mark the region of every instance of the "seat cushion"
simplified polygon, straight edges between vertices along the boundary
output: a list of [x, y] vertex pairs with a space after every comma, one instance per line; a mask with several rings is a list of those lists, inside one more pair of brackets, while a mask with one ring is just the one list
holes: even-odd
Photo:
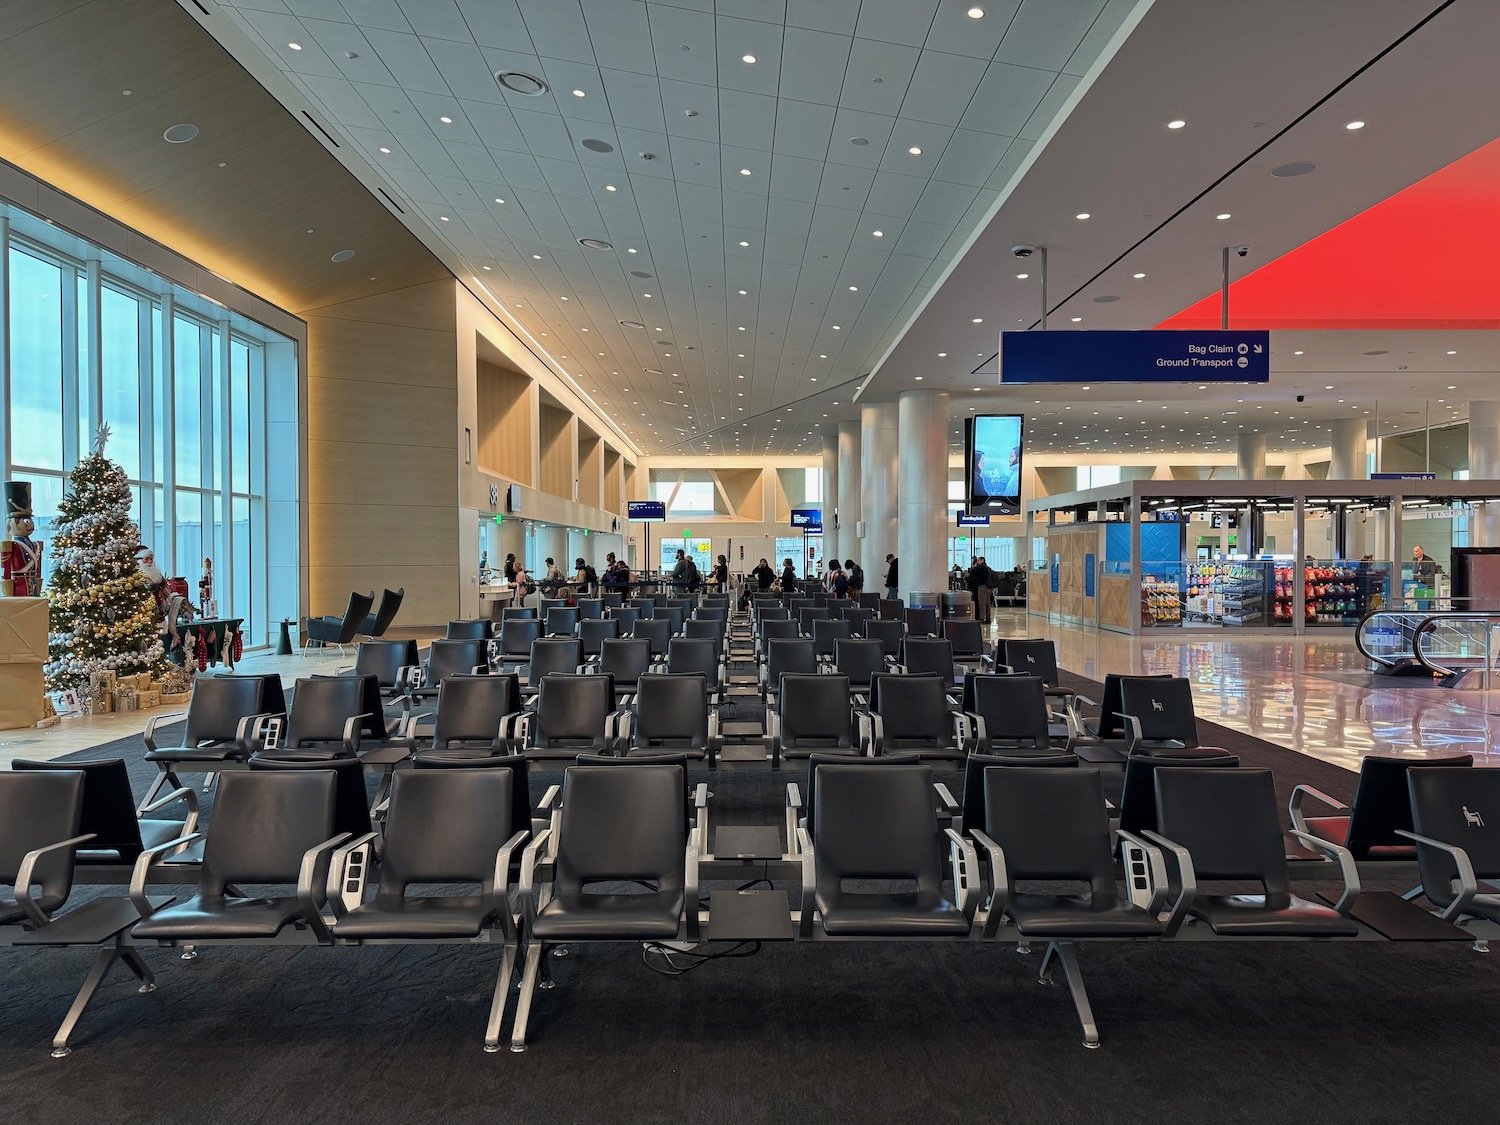
[[273, 938], [288, 924], [301, 916], [301, 907], [295, 898], [226, 899], [221, 897], [208, 898], [196, 895], [182, 903], [167, 907], [136, 924], [132, 932], [135, 937], [152, 940], [197, 940]]
[[244, 748], [237, 743], [221, 743], [204, 746], [163, 747], [145, 753], [144, 760], [156, 762], [209, 762], [244, 761], [248, 755]]
[[858, 758], [864, 755], [858, 746], [840, 746], [831, 742], [826, 745], [819, 745], [814, 741], [804, 740], [800, 745], [782, 745], [781, 756], [790, 759], [806, 759], [814, 754], [823, 755], [841, 755]]
[[462, 764], [466, 766], [483, 767], [487, 765], [503, 765], [514, 768], [514, 758], [496, 746], [471, 746], [469, 747], [448, 747], [441, 749], [430, 749], [419, 752], [413, 759], [419, 764], [440, 763], [445, 765]]
[[1130, 937], [1160, 935], [1164, 927], [1157, 919], [1142, 909], [1127, 902], [1104, 909], [1096, 909], [1089, 895], [1050, 895], [1016, 894], [1007, 911], [1022, 935], [1029, 937], [1061, 938], [1066, 937]]
[[[1350, 817], [1337, 816], [1306, 819], [1308, 833], [1319, 838], [1346, 847], [1350, 822]], [[1416, 859], [1415, 845], [1374, 845], [1355, 852], [1357, 858], [1385, 859]]]
[[533, 928], [535, 937], [550, 941], [579, 940], [618, 940], [671, 939], [679, 932], [683, 901], [681, 892], [649, 892], [638, 894], [603, 894], [573, 893], [561, 894], [549, 902], [538, 915]]
[[297, 762], [322, 762], [353, 757], [342, 744], [293, 748], [289, 747], [280, 747], [270, 750], [257, 751], [252, 757], [260, 761]]
[[1500, 895], [1492, 894], [1479, 894], [1474, 897], [1466, 911], [1467, 914], [1487, 919], [1496, 922], [1500, 922]]
[[919, 893], [842, 893], [832, 896], [816, 895], [817, 905], [825, 931], [831, 936], [910, 936], [921, 937], [962, 936], [969, 932], [970, 922], [959, 909], [945, 899]]
[[1326, 937], [1353, 937], [1359, 933], [1357, 924], [1333, 910], [1293, 896], [1285, 907], [1267, 907], [1262, 895], [1224, 895], [1220, 896], [1201, 896], [1194, 901], [1189, 913], [1209, 923], [1215, 934], [1239, 936]]
[[495, 914], [492, 901], [474, 896], [457, 897], [405, 898], [394, 901], [376, 901], [364, 904], [338, 920], [332, 930], [339, 939], [357, 940], [383, 938], [420, 939], [472, 938], [478, 936]]

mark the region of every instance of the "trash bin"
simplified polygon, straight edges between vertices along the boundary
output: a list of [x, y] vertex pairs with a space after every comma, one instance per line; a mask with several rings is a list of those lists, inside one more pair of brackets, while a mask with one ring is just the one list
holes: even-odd
[[941, 607], [943, 594], [939, 592], [927, 592], [913, 591], [907, 604], [908, 608], [927, 608], [937, 610]]
[[965, 618], [972, 619], [974, 615], [973, 595], [968, 591], [959, 591], [942, 594], [942, 617], [947, 618]]

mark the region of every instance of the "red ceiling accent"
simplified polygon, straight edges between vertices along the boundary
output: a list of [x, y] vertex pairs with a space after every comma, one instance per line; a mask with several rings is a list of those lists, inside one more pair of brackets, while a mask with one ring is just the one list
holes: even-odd
[[[1489, 329], [1500, 327], [1500, 143], [1497, 139], [1231, 284], [1231, 327], [1250, 329]], [[1159, 328], [1218, 328], [1220, 294], [1215, 293], [1164, 321]]]

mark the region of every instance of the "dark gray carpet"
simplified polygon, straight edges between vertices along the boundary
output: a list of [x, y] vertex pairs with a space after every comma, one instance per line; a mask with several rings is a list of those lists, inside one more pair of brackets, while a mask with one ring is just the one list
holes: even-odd
[[[209, 950], [187, 963], [170, 950], [144, 949], [161, 987], [144, 997], [118, 969], [85, 1017], [72, 1058], [52, 1061], [46, 1046], [93, 954], [87, 951], [2, 951], [8, 986], [0, 993], [0, 1066], [4, 1120], [27, 1123], [209, 1121], [863, 1122], [1491, 1122], [1500, 1076], [1486, 1043], [1500, 997], [1500, 967], [1463, 945], [1096, 945], [1079, 953], [1105, 1044], [1086, 1052], [1065, 989], [1037, 985], [1038, 956], [1020, 957], [1008, 946], [863, 943], [767, 946], [752, 958], [716, 961], [677, 979], [651, 972], [634, 946], [581, 947], [554, 965], [558, 989], [537, 994], [527, 1055], [484, 1055], [479, 1047], [500, 950], [490, 947]], [[1248, 765], [1271, 765], [1283, 789], [1303, 780], [1347, 798], [1353, 774], [1207, 723], [1203, 740], [1235, 750]], [[716, 822], [778, 822], [787, 775], [727, 771], [712, 778]], [[127, 740], [89, 753], [137, 759], [139, 744]], [[557, 775], [537, 774], [538, 791]]]

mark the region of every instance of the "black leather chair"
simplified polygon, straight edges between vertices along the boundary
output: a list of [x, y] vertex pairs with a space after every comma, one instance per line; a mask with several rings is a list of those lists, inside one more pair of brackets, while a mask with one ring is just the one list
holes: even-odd
[[547, 609], [545, 621], [545, 633], [550, 637], [572, 637], [576, 635], [580, 614], [577, 607], [560, 606]]
[[961, 675], [954, 661], [952, 644], [946, 640], [909, 634], [903, 639], [900, 657], [900, 669], [911, 674], [922, 674], [927, 673], [939, 675], [951, 690], [961, 682]]
[[[143, 917], [131, 934], [138, 944], [155, 942], [162, 946], [251, 943], [328, 944], [331, 940], [322, 912], [331, 854], [348, 837], [334, 833], [336, 774], [331, 770], [269, 770], [223, 774], [203, 847], [203, 859], [196, 895], [156, 910], [135, 889], [151, 881], [151, 870], [159, 861], [160, 849], [146, 850], [137, 860], [131, 897]], [[248, 895], [237, 888], [242, 885], [282, 887], [281, 893]]]
[[427, 658], [422, 668], [422, 675], [409, 684], [405, 705], [407, 712], [404, 722], [409, 726], [411, 709], [424, 701], [437, 699], [441, 682], [447, 676], [457, 674], [482, 674], [490, 670], [490, 647], [498, 642], [474, 640], [435, 640], [429, 645]]
[[315, 642], [321, 647], [331, 645], [341, 648], [353, 642], [363, 629], [374, 603], [374, 594], [361, 594], [351, 593], [345, 612], [341, 617], [325, 616], [306, 618], [305, 635], [309, 644]]
[[700, 674], [650, 673], [640, 677], [633, 706], [620, 716], [617, 738], [618, 751], [623, 755], [679, 754], [690, 760], [707, 759], [711, 768], [717, 767], [717, 755], [722, 746], [718, 711], [711, 708], [706, 677]]
[[[377, 851], [374, 833], [340, 847], [333, 858], [333, 882], [344, 890], [330, 900], [335, 917], [332, 933], [337, 942], [357, 945], [387, 943], [500, 943], [504, 950], [493, 995], [484, 1044], [487, 1052], [499, 1051], [501, 1026], [519, 945], [519, 931], [507, 897], [512, 859], [530, 835], [530, 816], [518, 823], [511, 814], [516, 775], [509, 770], [403, 771], [395, 777]], [[416, 896], [409, 893], [413, 884], [479, 883], [477, 894]], [[364, 898], [366, 872], [377, 854], [379, 878], [374, 897]]]
[[873, 748], [876, 755], [904, 752], [917, 754], [921, 760], [964, 761], [971, 738], [968, 719], [962, 713], [950, 710], [944, 684], [939, 676], [877, 673], [878, 688], [871, 693], [871, 719], [873, 726]]
[[768, 657], [771, 643], [780, 640], [794, 640], [802, 638], [798, 623], [787, 618], [763, 620], [755, 642], [755, 655], [758, 662], [764, 662]]
[[799, 609], [795, 615], [799, 625], [799, 631], [802, 636], [813, 637], [813, 628], [816, 621], [823, 620], [827, 621], [833, 619], [832, 611], [825, 605], [817, 605]]
[[883, 600], [879, 593], [871, 592], [861, 592], [857, 600], [859, 607], [866, 609], [874, 613], [878, 612], [880, 602]]
[[[1288, 805], [1292, 828], [1345, 847], [1358, 859], [1408, 859], [1416, 857], [1415, 846], [1399, 833], [1413, 831], [1412, 802], [1406, 774], [1412, 768], [1472, 767], [1474, 758], [1468, 754], [1418, 760], [1370, 755], [1362, 759], [1352, 806], [1347, 806], [1310, 785], [1296, 785]], [[1333, 816], [1307, 817], [1302, 808], [1309, 798], [1319, 802], [1335, 812]]]
[[1190, 682], [1182, 677], [1162, 678], [1128, 678], [1121, 682], [1122, 714], [1126, 729], [1126, 749], [1130, 754], [1195, 748], [1200, 745]]
[[584, 664], [581, 643], [577, 638], [557, 636], [540, 638], [533, 643], [529, 660], [525, 667], [525, 675], [521, 688], [523, 696], [530, 697], [536, 694], [540, 684], [545, 677], [552, 674], [577, 674]]
[[604, 672], [592, 674], [550, 674], [541, 680], [534, 709], [524, 713], [517, 721], [514, 735], [518, 750], [532, 760], [570, 761], [580, 753], [603, 753], [613, 749], [616, 725], [615, 689], [612, 676]]
[[905, 619], [908, 635], [912, 637], [939, 637], [939, 623], [938, 610], [933, 607], [907, 607], [905, 611]]
[[765, 744], [773, 769], [779, 769], [783, 758], [806, 758], [813, 752], [861, 757], [868, 754], [868, 734], [862, 740], [856, 726], [847, 677], [834, 674], [782, 672], [775, 705], [767, 709], [765, 721]]
[[365, 622], [360, 632], [369, 638], [382, 638], [395, 617], [404, 599], [404, 587], [395, 591], [383, 590], [380, 603], [375, 613], [367, 615]]
[[962, 671], [981, 668], [984, 663], [984, 629], [980, 623], [971, 619], [948, 618], [942, 622], [942, 637], [951, 643], [954, 661]]
[[[143, 813], [155, 803], [162, 788], [183, 789], [178, 773], [215, 773], [227, 763], [244, 763], [255, 749], [255, 726], [263, 715], [286, 711], [279, 677], [237, 676], [203, 676], [195, 678], [186, 714], [151, 715], [147, 720], [143, 737], [146, 748], [145, 760], [154, 763], [160, 771], [137, 810]], [[157, 726], [186, 717], [180, 745], [172, 746], [157, 744]]]
[[368, 717], [365, 707], [365, 681], [361, 678], [345, 677], [302, 678], [296, 681], [282, 739], [274, 747], [261, 743], [252, 756], [287, 761], [323, 761], [333, 758], [357, 756], [360, 750], [363, 727]]
[[451, 640], [488, 640], [492, 635], [492, 622], [488, 619], [459, 619], [448, 622], [444, 639]]
[[583, 658], [586, 663], [595, 661], [600, 657], [602, 641], [619, 637], [619, 621], [612, 618], [603, 619], [582, 619], [579, 624], [579, 636]]
[[668, 606], [663, 609], [658, 607], [656, 618], [667, 622], [669, 627], [669, 636], [676, 636], [681, 635], [690, 611], [686, 608], [681, 606]]
[[905, 607], [903, 599], [882, 599], [877, 600], [877, 615], [880, 619], [905, 621]]
[[[799, 829], [804, 874], [800, 915], [800, 936], [851, 937], [957, 939], [968, 938], [979, 895], [977, 864], [971, 845], [956, 833], [940, 830], [931, 797], [932, 771], [926, 764], [852, 763], [820, 763], [810, 782], [817, 792], [809, 818], [814, 827]], [[889, 880], [915, 883], [914, 891], [858, 891], [847, 887], [848, 880]], [[953, 858], [956, 904], [943, 892], [944, 843]]]
[[[529, 1015], [539, 975], [544, 970], [549, 945], [598, 941], [638, 943], [684, 938], [695, 943], [699, 936], [697, 869], [698, 851], [683, 798], [683, 766], [642, 763], [629, 765], [574, 765], [565, 770], [558, 826], [535, 837], [523, 856], [520, 896], [525, 913], [526, 961], [511, 1043], [511, 1051], [525, 1051]], [[613, 882], [639, 882], [654, 889], [638, 893], [590, 893], [590, 887]], [[538, 876], [548, 855], [551, 859], [551, 885], [539, 885]]]
[[1080, 760], [1072, 754], [1021, 755], [970, 753], [964, 761], [964, 773], [960, 820], [953, 826], [962, 833], [974, 826], [984, 826], [985, 820], [984, 770], [992, 768], [1034, 768], [1043, 769], [1078, 768]]
[[529, 661], [532, 644], [543, 635], [542, 623], [535, 619], [511, 619], [502, 622], [501, 632], [494, 648], [490, 663], [500, 672], [514, 671]]
[[1127, 679], [1170, 679], [1170, 673], [1148, 676], [1132, 677], [1117, 673], [1105, 673], [1097, 717], [1090, 719], [1084, 708], [1096, 706], [1095, 701], [1079, 693], [1073, 697], [1069, 711], [1080, 754], [1092, 763], [1103, 765], [1123, 765], [1126, 757], [1126, 734], [1123, 713], [1122, 683]]
[[[817, 789], [815, 783], [816, 772], [821, 766], [829, 764], [847, 764], [852, 760], [844, 755], [835, 753], [827, 754], [816, 752], [808, 757], [808, 775], [805, 794], [796, 782], [788, 782], [787, 787], [786, 832], [791, 855], [800, 857], [802, 836], [798, 829], [805, 829], [808, 837], [816, 844], [815, 832], [816, 824], [815, 812]], [[873, 764], [890, 765], [905, 765], [920, 764], [916, 754], [897, 753], [862, 760]], [[940, 782], [933, 785], [939, 807], [952, 808], [951, 796]]]
[[503, 629], [503, 622], [510, 620], [540, 620], [535, 607], [515, 606], [503, 608], [500, 617]]
[[[1468, 928], [1476, 921], [1500, 923], [1500, 894], [1494, 893], [1494, 883], [1500, 879], [1500, 782], [1500, 770], [1434, 768], [1417, 761], [1407, 773], [1414, 827], [1413, 831], [1398, 830], [1398, 835], [1414, 841], [1422, 890], [1443, 919]], [[1487, 952], [1487, 940], [1478, 937], [1475, 948]]]
[[[1077, 940], [1160, 937], [1164, 924], [1152, 913], [1121, 896], [1117, 886], [1110, 827], [1100, 774], [1094, 769], [1010, 769], [990, 767], [984, 771], [985, 824], [965, 827], [988, 857], [993, 889], [982, 937], [993, 941], [1003, 918], [1008, 918], [1024, 940], [1042, 939], [1049, 942], [1038, 976], [1050, 984], [1053, 958], [1061, 963], [1088, 1047], [1098, 1047], [1099, 1037], [1073, 947]], [[1016, 889], [1022, 880], [1088, 884], [1084, 893], [1041, 893]]]
[[896, 619], [876, 618], [866, 622], [863, 635], [867, 639], [879, 640], [887, 657], [894, 661], [900, 658], [902, 644], [907, 632], [904, 621]]
[[[1345, 891], [1335, 910], [1299, 898], [1289, 892], [1285, 851], [1271, 770], [1259, 769], [1208, 769], [1200, 768], [1159, 769], [1154, 774], [1159, 831], [1140, 834], [1174, 856], [1184, 890], [1168, 921], [1167, 935], [1174, 935], [1187, 916], [1202, 920], [1219, 936], [1332, 938], [1358, 936], [1359, 926], [1345, 915], [1360, 887], [1348, 851], [1307, 834], [1295, 834], [1300, 841], [1339, 859], [1345, 878]], [[1194, 892], [1198, 881], [1259, 881], [1262, 894], [1206, 894]], [[1439, 771], [1463, 779], [1457, 772]]]
[[[104, 842], [85, 830], [83, 823], [87, 785], [84, 772], [77, 770], [27, 770], [0, 773], [0, 882], [13, 888], [13, 897], [0, 896], [0, 945], [18, 947], [92, 946], [100, 950], [54, 1039], [52, 1054], [56, 1059], [71, 1054], [69, 1041], [75, 1026], [114, 962], [121, 959], [141, 982], [138, 992], [154, 991], [154, 978], [135, 950], [122, 943], [123, 935], [141, 916], [131, 901], [120, 897], [99, 897], [63, 914], [75, 882], [75, 858], [78, 848]], [[129, 793], [126, 789], [123, 814], [130, 820]], [[125, 844], [123, 832], [111, 842]], [[156, 904], [142, 893], [140, 898], [150, 906]], [[115, 808], [110, 819], [118, 819], [120, 810]]]
[[582, 598], [575, 600], [579, 615], [579, 621], [600, 620], [604, 618], [604, 602], [602, 598]]
[[364, 640], [359, 642], [354, 665], [347, 669], [339, 669], [340, 674], [351, 673], [358, 676], [375, 675], [383, 702], [401, 701], [409, 687], [410, 670], [420, 667], [420, 659], [416, 640]]
[[834, 641], [833, 663], [824, 668], [848, 677], [851, 693], [857, 702], [862, 696], [867, 698], [871, 688], [871, 677], [889, 669], [882, 643], [878, 640], [855, 638], [839, 638]]
[[1018, 673], [1025, 673], [1039, 676], [1047, 686], [1047, 695], [1058, 700], [1065, 706], [1071, 706], [1076, 693], [1061, 686], [1055, 643], [1048, 639], [1007, 639], [996, 643], [996, 665]]
[[781, 677], [786, 673], [815, 674], [819, 670], [813, 640], [800, 638], [772, 638], [767, 641], [766, 659], [760, 670], [761, 675], [760, 686], [762, 700], [769, 705], [774, 702], [780, 689]]
[[616, 692], [622, 697], [634, 694], [639, 678], [650, 671], [652, 664], [650, 641], [643, 638], [623, 637], [603, 640], [599, 660], [588, 667], [588, 671], [609, 676]]
[[700, 639], [712, 641], [717, 654], [722, 657], [726, 641], [726, 634], [721, 621], [689, 619], [684, 624], [681, 636], [686, 639]]
[[1239, 758], [1225, 750], [1214, 748], [1203, 748], [1180, 751], [1174, 754], [1133, 755], [1126, 759], [1123, 782], [1118, 810], [1118, 827], [1124, 832], [1139, 835], [1159, 829], [1154, 775], [1160, 768], [1238, 768]]
[[855, 606], [845, 607], [841, 615], [841, 619], [849, 623], [851, 630], [851, 635], [855, 637], [864, 637], [866, 623], [875, 618], [874, 610]]
[[515, 675], [455, 675], [445, 676], [440, 685], [437, 709], [430, 719], [432, 726], [430, 734], [424, 734], [423, 725], [429, 718], [419, 718], [409, 726], [406, 735], [414, 760], [420, 764], [469, 763], [508, 752], [514, 723], [522, 708], [519, 678]]
[[[309, 759], [291, 759], [283, 760], [261, 757], [252, 757], [249, 764], [251, 771], [282, 770], [319, 770], [332, 771], [335, 776], [335, 807], [333, 833], [360, 836], [371, 831], [372, 820], [371, 801], [365, 782], [366, 774], [364, 762], [358, 757], [335, 758], [323, 760]], [[386, 786], [382, 786], [376, 796], [377, 804], [383, 797]]]
[[817, 655], [821, 658], [833, 659], [835, 643], [840, 639], [850, 639], [853, 635], [851, 623], [841, 619], [813, 619], [812, 624], [812, 637]]
[[722, 702], [727, 680], [727, 673], [717, 642], [711, 639], [675, 637], [669, 642], [667, 657], [661, 670], [670, 674], [691, 674], [703, 676], [708, 692], [708, 704], [716, 706]]
[[1053, 727], [1042, 680], [1035, 675], [978, 675], [965, 679], [965, 691], [973, 694], [972, 717], [977, 752], [1014, 755], [1025, 753], [1052, 755], [1058, 749], [1072, 751], [1072, 732], [1066, 732], [1060, 747], [1053, 743]]
[[637, 620], [631, 631], [631, 637], [638, 639], [644, 639], [650, 641], [652, 657], [659, 660], [665, 656], [672, 633], [672, 622], [664, 616], [650, 619]]
[[636, 619], [655, 619], [657, 606], [650, 597], [631, 600], [624, 608], [632, 610], [636, 613]]
[[638, 606], [632, 604], [628, 606], [614, 607], [609, 610], [609, 618], [615, 620], [618, 624], [621, 636], [628, 636], [637, 621], [643, 619]]

